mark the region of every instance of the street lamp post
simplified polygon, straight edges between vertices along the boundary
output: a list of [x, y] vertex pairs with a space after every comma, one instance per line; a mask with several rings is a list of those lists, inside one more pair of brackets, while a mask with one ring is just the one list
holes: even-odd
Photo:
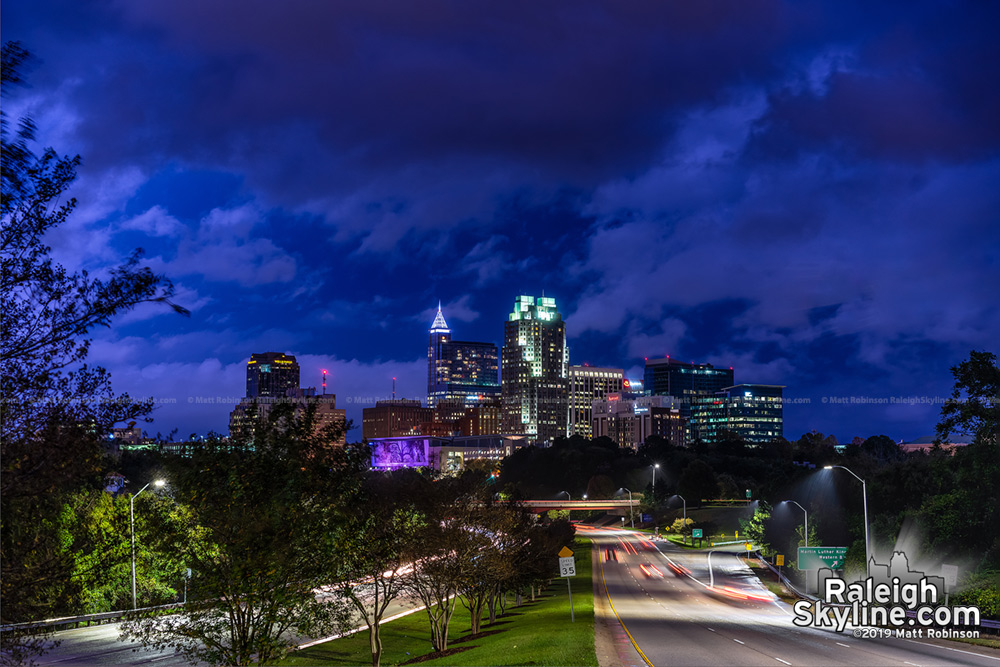
[[652, 490], [654, 498], [654, 504], [655, 502], [655, 487], [656, 471], [661, 465], [657, 463], [651, 466], [652, 470]]
[[630, 523], [632, 528], [634, 529], [634, 518], [633, 507], [632, 492], [628, 489], [623, 487], [622, 490], [626, 491], [629, 495], [630, 511]]
[[131, 580], [133, 604], [133, 610], [137, 609], [136, 580], [135, 549], [134, 514], [134, 501], [142, 492], [152, 484], [159, 488], [166, 484], [165, 480], [160, 479], [152, 482], [148, 483], [136, 493], [130, 495], [130, 526], [131, 548]]
[[[683, 504], [683, 524], [682, 531], [687, 529], [686, 518], [686, 500], [680, 494], [676, 494], [672, 497], [676, 497], [681, 499]], [[686, 535], [682, 532], [682, 536], [686, 545]]]
[[865, 480], [860, 477], [852, 471], [844, 466], [836, 465], [838, 466], [826, 466], [823, 468], [829, 470], [835, 468], [839, 468], [843, 469], [849, 473], [862, 483], [865, 532], [866, 576], [870, 578], [870, 563], [871, 555], [870, 551], [868, 518], [867, 505], [867, 499], [866, 484]]
[[805, 516], [804, 529], [805, 543], [805, 547], [809, 547], [808, 538], [809, 538], [808, 531], [808, 513], [804, 507], [795, 501], [791, 500], [786, 500], [785, 503], [790, 503], [794, 504], [803, 510]]

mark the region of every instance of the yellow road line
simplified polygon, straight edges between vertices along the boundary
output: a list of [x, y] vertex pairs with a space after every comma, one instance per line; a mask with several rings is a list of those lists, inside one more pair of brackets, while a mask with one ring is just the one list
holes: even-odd
[[654, 667], [653, 663], [648, 659], [639, 647], [617, 612], [610, 597], [610, 593], [607, 587], [604, 571], [603, 562], [600, 558], [600, 549], [598, 549], [598, 558], [600, 563], [602, 578], [602, 583], [604, 586], [606, 596], [610, 606], [621, 626], [629, 638], [633, 646], [649, 667]]

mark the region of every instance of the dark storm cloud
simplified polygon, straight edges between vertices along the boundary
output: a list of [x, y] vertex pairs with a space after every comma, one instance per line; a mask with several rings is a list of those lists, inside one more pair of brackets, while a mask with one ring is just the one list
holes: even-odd
[[[139, 346], [128, 360], [125, 378], [162, 377], [169, 365], [194, 369], [218, 392], [235, 382], [248, 345], [275, 345], [340, 364], [353, 384], [372, 386], [395, 373], [419, 389], [427, 312], [441, 297], [468, 336], [495, 341], [514, 292], [556, 294], [569, 323], [573, 359], [629, 367], [649, 351], [739, 367], [738, 378], [843, 394], [865, 382], [896, 391], [911, 385], [934, 357], [940, 376], [972, 347], [993, 345], [1000, 322], [993, 286], [1000, 281], [996, 184], [1000, 179], [998, 4], [790, 2], [660, 3], [272, 2], [46, 2], [4, 5], [5, 32], [41, 56], [22, 108], [38, 120], [45, 142], [86, 157], [77, 193], [85, 209], [54, 247], [106, 265], [125, 242], [146, 233], [157, 268], [182, 279], [205, 316], [166, 336], [154, 369]], [[204, 334], [214, 364], [179, 355]], [[801, 431], [830, 419], [818, 410], [789, 416]], [[263, 307], [280, 308], [281, 336], [256, 329], [277, 316]], [[126, 348], [109, 340], [103, 349], [111, 365]], [[154, 181], [156, 196], [134, 194]]]

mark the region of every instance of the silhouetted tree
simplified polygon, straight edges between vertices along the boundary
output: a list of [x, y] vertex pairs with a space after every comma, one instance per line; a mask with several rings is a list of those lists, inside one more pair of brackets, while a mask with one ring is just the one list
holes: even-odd
[[[20, 119], [14, 131], [0, 109], [0, 149], [4, 161], [0, 183], [0, 337], [0, 403], [3, 407], [0, 422], [0, 503], [3, 509], [0, 525], [0, 598], [0, 622], [9, 623], [37, 620], [50, 614], [68, 611], [80, 588], [73, 576], [75, 558], [59, 543], [60, 533], [52, 529], [66, 505], [76, 501], [85, 489], [99, 494], [104, 437], [116, 423], [143, 418], [152, 408], [151, 402], [136, 402], [126, 395], [114, 395], [105, 369], [85, 366], [89, 345], [86, 335], [97, 326], [109, 326], [114, 317], [145, 301], [160, 301], [186, 312], [170, 302], [174, 290], [169, 280], [140, 265], [140, 250], [100, 281], [83, 272], [71, 273], [53, 261], [43, 237], [68, 219], [77, 203], [65, 197], [81, 158], [61, 156], [49, 148], [36, 157], [31, 148], [36, 128], [30, 119]], [[5, 99], [23, 80], [21, 69], [31, 56], [18, 42], [6, 42], [2, 52], [1, 88]], [[0, 633], [3, 658], [27, 659], [41, 644], [24, 644], [15, 632]], [[104, 552], [109, 568], [122, 556], [118, 550]]]

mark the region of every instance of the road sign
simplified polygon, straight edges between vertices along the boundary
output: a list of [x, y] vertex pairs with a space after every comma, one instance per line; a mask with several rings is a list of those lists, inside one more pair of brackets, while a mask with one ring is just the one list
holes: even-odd
[[798, 547], [798, 569], [803, 570], [818, 569], [822, 568], [839, 569], [843, 568], [847, 547]]
[[692, 537], [695, 538], [699, 538], [699, 539], [703, 537], [703, 529], [692, 529]]
[[746, 497], [748, 500], [751, 499], [751, 491], [750, 489], [746, 489]]
[[647, 523], [652, 521], [652, 516], [649, 514], [642, 513], [644, 514], [641, 514], [641, 519], [643, 522], [647, 522]]
[[745, 545], [746, 551], [749, 552], [752, 550], [752, 545], [750, 542], [746, 542]]
[[562, 558], [572, 557], [575, 553], [567, 547], [565, 545], [558, 554], [559, 557]]
[[559, 558], [560, 577], [570, 577], [576, 575], [575, 564], [575, 559], [571, 556], [569, 557], [563, 557]]
[[784, 555], [780, 554], [776, 555], [776, 565], [779, 566], [783, 566], [784, 564]]
[[943, 564], [941, 567], [941, 575], [949, 589], [952, 590], [957, 586], [958, 567], [953, 565]]

